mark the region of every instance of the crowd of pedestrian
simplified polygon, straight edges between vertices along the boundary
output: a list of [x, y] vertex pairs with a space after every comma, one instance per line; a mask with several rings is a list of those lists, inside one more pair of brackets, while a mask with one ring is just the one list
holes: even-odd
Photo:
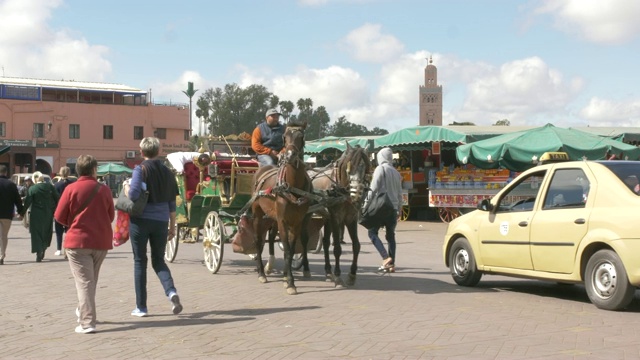
[[[96, 293], [100, 270], [109, 250], [113, 248], [114, 240], [112, 225], [115, 218], [115, 209], [111, 190], [101, 182], [97, 174], [97, 159], [90, 155], [80, 155], [76, 162], [77, 180], [69, 180], [70, 168], [62, 167], [59, 172], [60, 180], [54, 185], [45, 181], [42, 173], [35, 171], [22, 189], [7, 178], [8, 168], [0, 164], [0, 265], [4, 264], [7, 248], [9, 232], [13, 218], [22, 219], [29, 216], [28, 227], [31, 239], [31, 252], [36, 254], [35, 262], [42, 262], [51, 243], [55, 223], [56, 243], [56, 255], [63, 255], [67, 258], [75, 283], [78, 301], [75, 311], [77, 318], [76, 333], [95, 333], [97, 312]], [[164, 255], [167, 239], [175, 236], [176, 222], [176, 197], [179, 193], [175, 176], [158, 157], [161, 144], [157, 138], [147, 137], [140, 142], [140, 150], [144, 160], [140, 165], [135, 167], [126, 194], [131, 201], [135, 201], [144, 193], [148, 193], [148, 200], [141, 215], [130, 215], [129, 232], [132, 249], [134, 269], [134, 289], [136, 296], [136, 305], [130, 315], [144, 318], [150, 313], [147, 304], [147, 286], [148, 248], [150, 248], [151, 266], [159, 279], [165, 295], [170, 303], [173, 314], [180, 314], [183, 308], [169, 268], [165, 262]], [[378, 166], [374, 171], [371, 187], [372, 191], [385, 192], [398, 212], [400, 205], [400, 175], [390, 166], [392, 150], [385, 148], [378, 155]], [[398, 219], [394, 216], [368, 229], [369, 237], [383, 259], [383, 270], [394, 271], [396, 258], [395, 227]], [[258, 128], [262, 131], [254, 135], [254, 146], [261, 142], [263, 153], [257, 151], [263, 163], [274, 162], [280, 148], [273, 140], [279, 132], [278, 123], [279, 113], [271, 109], [267, 114], [265, 124]], [[389, 249], [385, 249], [378, 236], [378, 230], [384, 226]]]

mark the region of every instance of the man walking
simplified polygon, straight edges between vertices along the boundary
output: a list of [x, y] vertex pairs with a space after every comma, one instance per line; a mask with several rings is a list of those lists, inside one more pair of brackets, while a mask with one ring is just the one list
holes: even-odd
[[17, 185], [7, 178], [8, 172], [6, 165], [0, 165], [0, 265], [3, 265], [8, 241], [8, 235], [17, 207], [17, 213], [23, 213], [23, 204], [17, 188]]

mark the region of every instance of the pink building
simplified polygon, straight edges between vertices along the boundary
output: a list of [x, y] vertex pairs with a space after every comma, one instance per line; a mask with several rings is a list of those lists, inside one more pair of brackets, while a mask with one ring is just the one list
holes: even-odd
[[61, 166], [70, 166], [74, 171], [76, 158], [82, 154], [91, 154], [101, 162], [117, 162], [124, 163], [131, 167], [140, 162], [139, 143], [143, 137], [156, 136], [161, 140], [161, 156], [177, 151], [183, 151], [189, 148], [189, 104], [152, 104], [146, 91], [117, 84], [46, 80], [20, 78], [0, 77], [0, 163], [7, 165], [11, 173], [40, 171], [47, 174], [56, 173]]

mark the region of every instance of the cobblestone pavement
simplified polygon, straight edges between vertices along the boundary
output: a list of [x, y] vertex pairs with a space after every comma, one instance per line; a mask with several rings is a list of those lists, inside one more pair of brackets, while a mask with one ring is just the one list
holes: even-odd
[[[0, 358], [9, 359], [337, 359], [640, 359], [640, 302], [636, 299], [629, 310], [622, 312], [600, 311], [590, 303], [582, 286], [570, 286], [486, 275], [476, 288], [464, 288], [455, 286], [442, 260], [441, 246], [446, 225], [438, 222], [403, 222], [398, 225], [398, 270], [394, 274], [382, 276], [375, 271], [381, 260], [361, 227], [359, 232], [362, 245], [356, 286], [339, 290], [324, 281], [322, 255], [310, 254], [312, 279], [305, 279], [297, 272], [298, 296], [287, 295], [280, 281], [281, 274], [272, 275], [268, 284], [259, 284], [252, 259], [233, 252], [227, 243], [220, 273], [211, 275], [203, 264], [202, 244], [180, 244], [176, 261], [170, 265], [184, 308], [183, 313], [175, 317], [154, 273], [149, 269], [149, 317], [139, 318], [129, 315], [135, 304], [131, 248], [128, 243], [110, 252], [102, 268], [97, 296], [98, 312], [97, 334], [74, 334], [76, 298], [74, 283], [66, 261], [53, 255], [55, 247], [49, 249], [43, 262], [38, 264], [30, 251], [28, 232], [14, 220], [5, 265], [0, 267]], [[351, 262], [350, 244], [341, 261], [344, 275]], [[278, 249], [278, 266], [282, 266], [282, 252]]]

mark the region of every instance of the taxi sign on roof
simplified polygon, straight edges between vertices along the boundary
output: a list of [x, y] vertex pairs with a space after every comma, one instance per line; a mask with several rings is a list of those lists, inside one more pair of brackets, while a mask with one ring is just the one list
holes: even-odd
[[554, 162], [561, 162], [568, 161], [570, 160], [568, 154], [564, 152], [546, 152], [540, 157], [539, 162], [540, 164]]

